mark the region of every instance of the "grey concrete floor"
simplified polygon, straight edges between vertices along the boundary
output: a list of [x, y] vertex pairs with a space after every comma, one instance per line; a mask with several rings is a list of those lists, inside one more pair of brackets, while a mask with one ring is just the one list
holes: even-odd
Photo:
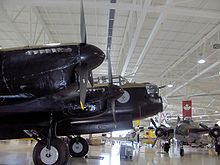
[[[180, 158], [177, 148], [171, 147], [170, 153], [166, 154], [157, 149], [153, 149], [149, 147], [142, 146], [139, 151], [134, 152], [134, 156], [132, 160], [128, 160], [120, 159], [119, 151], [120, 147], [119, 142], [114, 145], [90, 146], [90, 150], [88, 154], [90, 156], [100, 156], [104, 159], [94, 159], [94, 157], [85, 159], [86, 158], [70, 158], [68, 165], [187, 165], [191, 164], [196, 165], [220, 165], [220, 157], [216, 156], [213, 152], [209, 151], [206, 149], [194, 149], [186, 147], [185, 150], [185, 156]], [[12, 140], [14, 141], [0, 141], [0, 165], [33, 165], [32, 156], [32, 151], [35, 144], [28, 141], [18, 141]]]

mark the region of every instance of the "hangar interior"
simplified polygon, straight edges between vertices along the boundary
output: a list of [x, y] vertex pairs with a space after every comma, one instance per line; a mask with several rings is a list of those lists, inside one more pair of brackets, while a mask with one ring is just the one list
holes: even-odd
[[[165, 87], [160, 90], [160, 94], [164, 99], [165, 103], [163, 113], [168, 124], [175, 124], [178, 116], [182, 117], [182, 100], [192, 100], [192, 119], [197, 123], [201, 122], [210, 127], [220, 121], [220, 52], [219, 48], [220, 40], [220, 0], [107, 0], [84, 0], [84, 10], [87, 34], [87, 42], [96, 46], [103, 50], [105, 54], [110, 51], [113, 76], [122, 76], [132, 83], [150, 82]], [[41, 0], [0, 0], [0, 49], [25, 46], [40, 45], [44, 45], [52, 43], [80, 43], [80, 1], [74, 0], [49, 0], [45, 1]], [[106, 59], [102, 64], [93, 71], [94, 78], [108, 75], [108, 62]], [[141, 125], [149, 126], [150, 120], [148, 118], [141, 121]]]

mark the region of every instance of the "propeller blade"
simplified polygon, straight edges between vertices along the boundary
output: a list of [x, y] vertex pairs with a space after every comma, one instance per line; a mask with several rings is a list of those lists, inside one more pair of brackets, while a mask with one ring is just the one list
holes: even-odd
[[154, 120], [152, 118], [150, 119], [152, 124], [153, 124], [156, 129], [158, 128]]
[[88, 76], [89, 72], [86, 66], [81, 66], [80, 69], [79, 73], [80, 77], [80, 104], [82, 109], [84, 109], [85, 102], [86, 96], [86, 92], [88, 80]]
[[[173, 132], [174, 136], [173, 134], [174, 138], [175, 139], [176, 139], [176, 135], [178, 127], [179, 124], [181, 119], [180, 119], [179, 115], [177, 118], [177, 122], [175, 128], [174, 127]], [[171, 131], [170, 133], [172, 133]]]
[[152, 143], [152, 149], [154, 147], [158, 139], [158, 136], [154, 141], [153, 145]]
[[111, 101], [111, 106], [112, 110], [113, 120], [115, 124], [116, 127], [116, 118], [115, 111], [116, 113], [115, 108], [115, 100], [113, 98]]
[[112, 85], [113, 83], [112, 71], [111, 62], [110, 55], [110, 51], [111, 50], [107, 49], [107, 53], [108, 65], [108, 72], [109, 84]]
[[178, 115], [177, 120], [177, 125], [178, 125], [180, 121], [180, 117]]
[[92, 87], [94, 86], [94, 82], [93, 75], [92, 71], [89, 71], [88, 79]]
[[202, 123], [198, 124], [203, 128], [209, 130], [209, 127]]
[[166, 85], [164, 85], [157, 88], [162, 89], [168, 86]]
[[86, 44], [87, 40], [86, 35], [86, 30], [85, 17], [84, 13], [83, 0], [81, 0], [80, 16], [80, 27], [81, 39], [81, 43], [82, 43]]

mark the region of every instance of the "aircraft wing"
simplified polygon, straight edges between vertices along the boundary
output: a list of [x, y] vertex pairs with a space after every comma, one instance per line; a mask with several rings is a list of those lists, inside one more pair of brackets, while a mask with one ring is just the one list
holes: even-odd
[[[77, 85], [73, 84], [66, 88], [52, 95], [43, 96], [38, 98], [30, 97], [32, 95], [14, 95], [10, 97], [5, 98], [1, 98], [4, 100], [0, 106], [0, 113], [4, 113], [31, 112], [50, 112], [51, 110], [56, 111], [63, 110], [64, 104], [65, 103], [69, 102], [73, 99], [77, 97], [79, 97], [79, 92], [75, 91], [77, 90]], [[6, 103], [3, 102], [5, 101]]]
[[49, 97], [44, 97], [38, 98], [28, 101], [21, 103], [9, 105], [6, 105], [0, 106], [0, 111], [1, 115], [2, 113], [6, 114], [4, 115], [12, 113], [31, 112], [44, 112], [48, 111], [49, 112], [53, 110], [54, 111], [62, 109], [63, 105], [63, 102], [52, 97], [53, 96], [47, 96]]
[[203, 134], [208, 133], [207, 129], [201, 128], [190, 128], [189, 131], [189, 133], [199, 133]]

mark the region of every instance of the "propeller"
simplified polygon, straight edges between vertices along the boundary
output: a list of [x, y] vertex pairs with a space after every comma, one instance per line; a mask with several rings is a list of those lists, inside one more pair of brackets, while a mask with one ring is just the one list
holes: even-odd
[[157, 137], [154, 141], [153, 145], [152, 143], [152, 148], [154, 147], [156, 143], [159, 138], [168, 138], [170, 133], [174, 133], [174, 130], [169, 128], [168, 128], [162, 124], [158, 127], [153, 119], [151, 118], [150, 120], [153, 125], [156, 129], [155, 134]]
[[219, 138], [220, 136], [220, 127], [218, 125], [214, 125], [216, 126], [210, 128], [204, 124], [202, 123], [198, 124], [203, 128], [207, 130], [208, 132], [209, 130], [209, 135], [215, 139], [217, 142], [217, 138]]
[[[85, 109], [84, 108], [86, 97], [86, 92], [88, 81], [90, 82], [91, 86], [93, 86], [94, 85], [93, 74], [91, 70], [88, 70], [87, 64], [81, 63], [81, 61], [78, 67], [78, 71], [80, 78], [80, 103], [81, 109]], [[85, 17], [84, 13], [83, 0], [81, 0], [80, 15], [80, 25], [81, 43], [82, 45], [86, 45], [87, 40], [86, 31]]]
[[[84, 63], [83, 64], [81, 60], [77, 68], [77, 69], [80, 79], [80, 104], [82, 109], [84, 109], [84, 106], [86, 98], [86, 93], [87, 85], [88, 81], [89, 81], [92, 87], [94, 83], [92, 70], [88, 70], [88, 68], [87, 64]], [[110, 49], [109, 45], [110, 45], [108, 42], [107, 46], [107, 50], [108, 68], [109, 86], [109, 91], [112, 95], [112, 93], [116, 96], [118, 95], [116, 94], [121, 94], [121, 88], [120, 88], [117, 86], [113, 85], [112, 70], [111, 66], [110, 53]], [[83, 0], [81, 0], [80, 15], [80, 25], [81, 43], [81, 47], [86, 46], [87, 43], [85, 17], [84, 13]], [[116, 97], [113, 97], [110, 99], [109, 106], [111, 106], [113, 117], [113, 119], [116, 123], [115, 110], [115, 103]], [[80, 59], [82, 59], [81, 56]], [[80, 54], [82, 54], [81, 52]]]

